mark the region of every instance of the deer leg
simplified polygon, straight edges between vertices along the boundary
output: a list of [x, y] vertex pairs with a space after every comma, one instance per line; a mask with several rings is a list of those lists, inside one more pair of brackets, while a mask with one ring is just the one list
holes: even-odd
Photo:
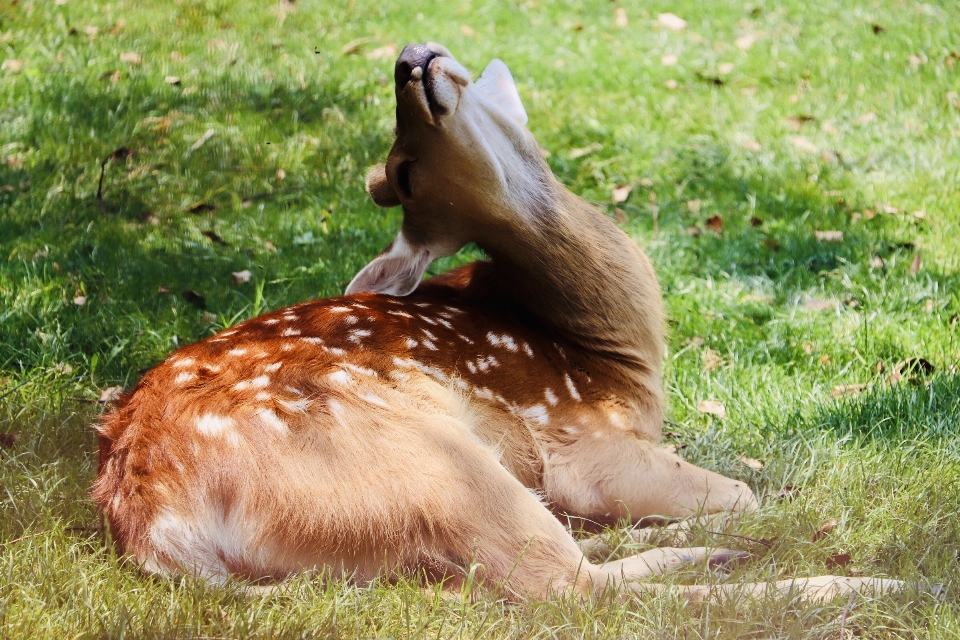
[[[644, 526], [638, 525], [624, 532], [618, 532], [619, 535], [625, 535], [627, 544], [652, 545], [668, 543], [672, 546], [684, 546], [696, 531], [705, 530], [709, 533], [728, 533], [740, 512], [722, 512], [710, 515], [698, 516]], [[578, 540], [578, 544], [585, 555], [591, 556], [602, 553], [612, 552], [617, 541], [615, 535], [612, 540], [610, 534], [600, 534]]]
[[737, 563], [751, 557], [749, 553], [732, 550], [702, 547], [679, 548], [667, 547], [654, 549], [620, 560], [608, 562], [600, 565], [602, 570], [623, 580], [634, 580], [661, 575], [703, 562], [708, 562], [711, 567], [719, 567], [733, 563]]
[[[909, 585], [902, 581], [892, 579], [844, 577], [828, 575], [813, 577], [782, 580], [772, 583], [739, 583], [716, 585], [673, 586], [667, 587], [673, 592], [681, 594], [691, 601], [700, 602], [718, 602], [740, 594], [752, 597], [777, 596], [791, 596], [814, 602], [827, 602], [839, 596], [857, 593], [876, 596], [899, 591], [906, 589]], [[643, 585], [638, 587], [640, 592], [656, 585]], [[663, 588], [667, 585], [657, 585]]]
[[545, 478], [546, 496], [568, 512], [590, 518], [626, 517], [635, 522], [650, 516], [673, 518], [708, 515], [728, 511], [748, 511], [756, 508], [756, 501], [750, 488], [744, 483], [695, 466], [645, 440], [625, 434], [618, 437], [581, 439], [574, 450], [559, 453], [551, 459], [551, 466]]

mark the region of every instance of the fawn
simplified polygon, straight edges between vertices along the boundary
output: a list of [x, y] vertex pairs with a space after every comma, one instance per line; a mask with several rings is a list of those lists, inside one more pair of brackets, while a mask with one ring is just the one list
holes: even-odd
[[[665, 404], [660, 381], [664, 344], [662, 299], [653, 269], [637, 245], [599, 211], [564, 188], [552, 174], [526, 125], [527, 117], [507, 66], [495, 59], [476, 82], [443, 46], [430, 43], [405, 47], [395, 65], [397, 136], [386, 163], [370, 170], [366, 187], [377, 205], [403, 207], [402, 228], [391, 244], [353, 279], [343, 297], [305, 302], [254, 318], [174, 353], [142, 380], [100, 424], [100, 465], [92, 493], [118, 544], [147, 571], [164, 574], [194, 573], [216, 583], [231, 577], [275, 581], [311, 568], [366, 581], [386, 572], [415, 571], [455, 580], [472, 566], [482, 580], [520, 599], [567, 591], [586, 596], [612, 587], [627, 595], [655, 588], [638, 580], [694, 561], [731, 559], [738, 554], [718, 548], [658, 549], [606, 564], [593, 564], [550, 509], [600, 521], [656, 515], [674, 518], [756, 508], [748, 485], [692, 465], [659, 446]], [[898, 581], [825, 577], [777, 582], [774, 586], [821, 599], [858, 588], [892, 589]], [[420, 282], [426, 268], [436, 258], [452, 255], [470, 241], [482, 247], [490, 259]], [[761, 593], [768, 584], [677, 587], [690, 598], [703, 599], [732, 588]]]

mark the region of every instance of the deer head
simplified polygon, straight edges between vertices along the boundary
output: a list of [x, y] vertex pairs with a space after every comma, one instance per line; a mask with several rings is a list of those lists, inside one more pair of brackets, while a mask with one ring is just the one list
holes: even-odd
[[384, 252], [363, 269], [347, 287], [346, 294], [368, 291], [402, 296], [414, 291], [430, 261], [454, 254], [471, 240], [485, 247], [541, 208], [556, 180], [540, 156], [538, 143], [526, 128], [527, 117], [509, 69], [499, 60], [493, 60], [475, 83], [467, 72], [441, 44], [429, 43], [404, 47], [395, 66], [396, 99], [396, 139], [385, 164], [373, 167], [367, 176], [367, 189], [376, 204], [383, 207], [403, 206], [402, 230]]

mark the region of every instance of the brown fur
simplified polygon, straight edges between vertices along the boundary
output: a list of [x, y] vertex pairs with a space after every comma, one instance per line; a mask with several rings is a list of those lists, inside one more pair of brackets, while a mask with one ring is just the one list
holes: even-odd
[[[252, 579], [279, 579], [307, 569], [324, 568], [363, 580], [387, 572], [424, 569], [431, 575], [464, 575], [477, 565], [481, 578], [515, 595], [545, 597], [554, 589], [589, 594], [612, 585], [626, 592], [644, 592], [638, 580], [694, 561], [733, 557], [726, 550], [658, 550], [605, 565], [592, 565], [549, 508], [589, 519], [676, 517], [755, 508], [753, 494], [745, 484], [690, 465], [658, 445], [664, 409], [659, 370], [664, 351], [662, 301], [653, 270], [642, 251], [604, 216], [561, 186], [541, 160], [519, 104], [491, 100], [440, 46], [405, 48], [398, 65], [398, 136], [385, 167], [372, 170], [367, 189], [381, 205], [403, 204], [404, 226], [394, 242], [356, 277], [345, 297], [306, 302], [253, 319], [175, 353], [148, 374], [101, 423], [100, 466], [92, 494], [120, 545], [150, 572], [198, 574], [218, 582], [233, 574]], [[419, 283], [429, 261], [454, 252], [470, 240], [479, 243], [492, 258]], [[812, 598], [837, 582], [828, 576], [807, 589]], [[500, 96], [513, 86], [493, 64]], [[689, 588], [691, 598], [704, 597], [702, 588]], [[423, 81], [410, 70], [419, 62]]]

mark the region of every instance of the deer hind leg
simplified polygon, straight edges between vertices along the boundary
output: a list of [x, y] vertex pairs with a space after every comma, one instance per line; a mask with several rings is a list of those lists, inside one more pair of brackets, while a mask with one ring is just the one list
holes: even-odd
[[666, 547], [653, 549], [624, 559], [603, 563], [599, 567], [608, 574], [622, 580], [637, 580], [653, 576], [658, 576], [705, 562], [712, 568], [734, 565], [751, 557], [749, 553], [727, 549], [700, 547], [677, 548]]
[[[647, 545], [655, 545], [668, 544], [672, 546], [682, 546], [688, 544], [689, 540], [699, 532], [705, 532], [709, 534], [729, 534], [741, 512], [731, 511], [667, 521], [660, 519], [653, 523], [639, 523], [630, 529], [615, 531], [612, 537], [608, 532], [577, 540], [582, 552], [589, 557], [615, 552], [618, 544]], [[626, 539], [617, 540], [618, 537]]]
[[568, 512], [588, 518], [607, 519], [614, 517], [628, 518], [635, 522], [651, 516], [659, 516], [673, 519], [707, 515], [728, 511], [748, 511], [756, 509], [756, 501], [750, 488], [744, 483], [695, 466], [649, 442], [628, 434], [619, 435], [605, 434], [605, 438], [583, 438], [576, 447], [553, 456], [545, 481], [547, 496]]
[[741, 594], [750, 597], [793, 597], [813, 602], [827, 602], [842, 595], [862, 594], [876, 596], [901, 591], [910, 587], [907, 583], [895, 579], [843, 577], [828, 575], [806, 578], [787, 579], [771, 583], [737, 583], [717, 585], [674, 586], [660, 585], [643, 585], [637, 587], [638, 591], [648, 591], [653, 587], [663, 590], [669, 590], [684, 596], [690, 601], [701, 602], [719, 602]]

